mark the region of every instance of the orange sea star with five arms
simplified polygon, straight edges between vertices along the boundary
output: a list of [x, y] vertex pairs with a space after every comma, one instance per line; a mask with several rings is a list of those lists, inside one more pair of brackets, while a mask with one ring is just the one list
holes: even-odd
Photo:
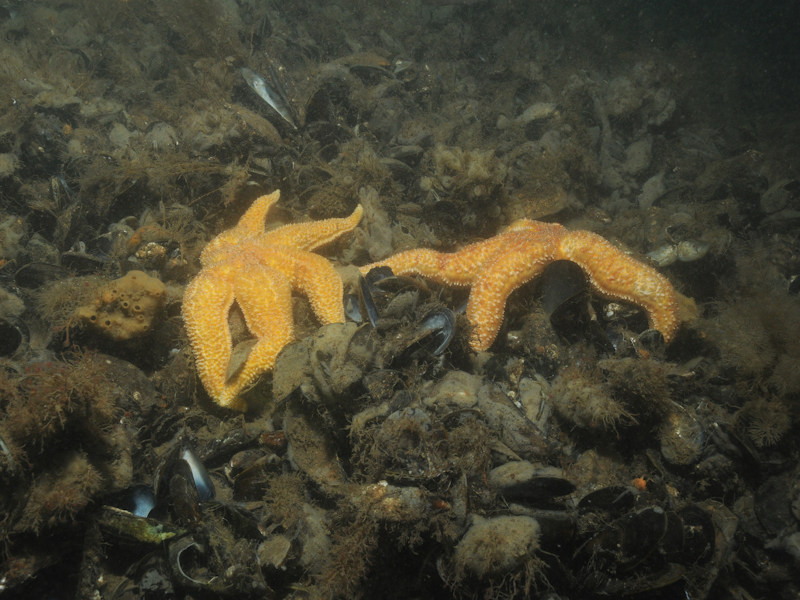
[[471, 287], [467, 308], [467, 316], [472, 326], [470, 345], [475, 350], [487, 350], [495, 340], [501, 325], [507, 298], [514, 290], [542, 273], [546, 266], [557, 260], [566, 260], [576, 263], [587, 276], [592, 289], [605, 298], [630, 302], [643, 308], [648, 316], [650, 327], [659, 331], [667, 342], [671, 341], [679, 325], [678, 294], [667, 279], [650, 266], [636, 260], [597, 234], [583, 230], [569, 230], [560, 225], [522, 219], [514, 223], [503, 232], [487, 240], [470, 244], [455, 253], [442, 253], [427, 249], [417, 249], [399, 253], [386, 259], [360, 268], [363, 275], [376, 266], [389, 266], [396, 275], [418, 274], [446, 285]]
[[[307, 296], [316, 315], [323, 324], [344, 322], [342, 280], [330, 262], [313, 251], [353, 230], [361, 219], [362, 209], [360, 204], [349, 217], [286, 225], [264, 232], [267, 211], [279, 198], [279, 190], [256, 200], [234, 227], [220, 234], [207, 245], [201, 256], [202, 269], [185, 290], [182, 309], [185, 327], [195, 356], [199, 377], [211, 397], [220, 405], [242, 411], [246, 407], [240, 396], [262, 373], [273, 368], [277, 355], [293, 338], [292, 290], [297, 289]], [[241, 367], [229, 374], [229, 369], [233, 348], [228, 316], [234, 301], [238, 303], [249, 331], [257, 338]]]

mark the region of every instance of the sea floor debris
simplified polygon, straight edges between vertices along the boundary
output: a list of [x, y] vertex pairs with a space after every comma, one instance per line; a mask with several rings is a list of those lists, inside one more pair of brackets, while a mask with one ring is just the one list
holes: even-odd
[[[789, 598], [800, 594], [800, 447], [800, 174], [797, 169], [799, 75], [793, 3], [727, 8], [650, 3], [632, 11], [626, 2], [420, 1], [387, 4], [194, 0], [178, 3], [49, 1], [0, 3], [0, 319], [0, 598], [659, 598], [666, 599]], [[266, 371], [241, 386], [246, 413], [217, 406], [200, 381], [182, 316], [184, 294], [210, 240], [233, 227], [257, 198], [280, 188], [282, 196], [258, 231], [299, 231], [364, 207], [359, 226], [318, 255], [344, 283], [343, 320], [322, 326], [303, 296], [284, 296], [294, 335]], [[493, 237], [523, 218], [596, 233], [631, 260], [650, 266], [696, 304], [694, 317], [658, 332], [640, 306], [592, 287], [576, 264], [559, 260], [509, 295], [492, 343], [473, 345], [467, 289], [377, 268], [362, 275], [358, 268], [419, 247], [446, 254]], [[253, 349], [252, 306], [234, 305], [205, 332], [229, 333], [236, 352], [228, 379]]]

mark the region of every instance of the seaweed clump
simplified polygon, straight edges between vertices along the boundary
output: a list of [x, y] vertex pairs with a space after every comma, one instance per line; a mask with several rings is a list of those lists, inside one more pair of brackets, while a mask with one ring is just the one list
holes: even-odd
[[495, 217], [499, 216], [500, 210], [497, 202], [509, 169], [495, 154], [493, 150], [464, 150], [458, 147], [451, 147], [440, 144], [428, 152], [428, 174], [420, 178], [420, 189], [436, 200], [447, 200], [457, 207], [452, 216], [459, 220], [453, 233], [463, 233], [464, 227], [474, 230], [481, 230], [489, 223], [478, 216], [481, 212], [485, 213], [487, 204], [496, 206]]
[[790, 408], [787, 402], [779, 398], [758, 397], [747, 401], [735, 415], [735, 421], [739, 427], [757, 447], [762, 448], [774, 446], [778, 444], [790, 430], [792, 423]]
[[111, 358], [87, 353], [77, 353], [63, 361], [43, 361], [25, 366], [20, 373], [4, 373], [1, 380], [0, 433], [2, 439], [0, 505], [8, 515], [0, 530], [0, 538], [7, 539], [15, 534], [32, 533], [37, 534], [72, 523], [98, 494], [119, 490], [131, 483], [133, 470], [131, 451], [132, 432], [127, 426], [129, 420], [120, 418], [128, 411], [120, 404], [121, 390], [113, 380], [126, 377], [133, 388], [137, 384], [124, 369], [131, 366]]
[[615, 431], [618, 424], [632, 425], [637, 422], [622, 402], [612, 396], [607, 388], [597, 375], [579, 367], [574, 366], [563, 369], [551, 384], [551, 398], [555, 409], [562, 418], [580, 428], [601, 432], [608, 431]]
[[513, 597], [521, 593], [528, 596], [535, 581], [542, 576], [543, 561], [535, 554], [540, 549], [541, 528], [539, 522], [530, 516], [508, 515], [489, 518], [473, 515], [470, 527], [455, 547], [452, 559], [453, 567], [451, 586], [466, 596], [466, 590], [473, 585], [485, 586], [490, 581], [489, 591], [493, 594], [507, 593]]
[[4, 422], [11, 437], [27, 449], [28, 460], [53, 443], [62, 442], [67, 438], [84, 437], [97, 427], [100, 431], [109, 426], [114, 418], [114, 409], [109, 382], [105, 380], [102, 364], [90, 354], [78, 354], [68, 362], [44, 361], [27, 365], [19, 376], [9, 376], [6, 382], [7, 388], [4, 394], [7, 400], [4, 412]]
[[659, 421], [669, 412], [670, 392], [667, 377], [670, 367], [658, 361], [633, 358], [617, 358], [598, 361], [596, 368], [590, 370], [579, 366], [569, 366], [562, 370], [552, 383], [551, 398], [554, 407], [560, 416], [573, 425], [581, 428], [598, 432], [616, 432], [618, 426], [636, 426], [645, 427]]
[[736, 373], [745, 385], [766, 384], [779, 393], [791, 394], [800, 392], [800, 374], [796, 367], [800, 362], [800, 302], [786, 293], [765, 291], [722, 306], [717, 316], [706, 323], [706, 329], [709, 336], [719, 350], [722, 367]]

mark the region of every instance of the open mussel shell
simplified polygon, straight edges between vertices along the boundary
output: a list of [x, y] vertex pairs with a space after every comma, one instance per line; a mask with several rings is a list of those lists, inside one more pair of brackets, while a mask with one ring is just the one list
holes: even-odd
[[[175, 577], [184, 585], [191, 588], [210, 589], [213, 582], [218, 578], [214, 576], [209, 577], [207, 568], [206, 549], [205, 545], [197, 542], [190, 534], [172, 542], [169, 546], [169, 561]], [[223, 588], [215, 591], [225, 591]]]
[[358, 281], [357, 295], [351, 294], [345, 297], [345, 310], [347, 315], [355, 322], [360, 323], [367, 319], [373, 328], [377, 327], [379, 319], [379, 311], [375, 296], [373, 294], [373, 290], [380, 294], [381, 292], [374, 284], [384, 278], [393, 276], [390, 268], [386, 267], [378, 267], [370, 270], [366, 276], [359, 276]]
[[439, 307], [428, 312], [403, 343], [401, 350], [397, 356], [399, 360], [439, 356], [447, 349], [454, 336], [456, 327], [456, 317], [452, 310], [445, 307]]
[[575, 341], [586, 338], [588, 334], [597, 339], [604, 337], [600, 331], [597, 321], [592, 319], [588, 309], [589, 305], [586, 278], [582, 270], [574, 263], [570, 261], [556, 261], [546, 268], [540, 280], [542, 299], [542, 306], [554, 331], [560, 336], [568, 340]]
[[270, 108], [280, 119], [296, 131], [298, 121], [295, 109], [289, 100], [286, 88], [289, 81], [285, 68], [278, 64], [269, 64], [266, 77], [246, 67], [241, 67], [240, 72], [245, 82]]
[[30, 339], [30, 333], [28, 328], [23, 321], [12, 317], [7, 318], [0, 318], [0, 357], [9, 357], [15, 354], [20, 347]]
[[359, 277], [358, 288], [358, 307], [355, 306], [355, 299], [345, 300], [347, 313], [353, 321], [361, 322], [366, 318], [374, 328], [379, 328], [382, 321], [381, 317], [397, 317], [399, 313], [405, 313], [416, 304], [419, 291], [425, 289], [424, 283], [420, 280], [394, 275], [389, 267], [378, 267], [371, 269], [364, 277]]
[[511, 461], [493, 469], [489, 474], [488, 479], [491, 486], [496, 489], [503, 498], [510, 502], [519, 502], [529, 504], [548, 502], [556, 498], [571, 494], [575, 489], [575, 485], [563, 477], [561, 472], [558, 468], [537, 466], [527, 461]]
[[586, 289], [586, 278], [579, 266], [570, 261], [559, 260], [554, 262], [547, 267], [541, 277], [542, 305], [547, 315], [552, 319], [559, 309], [563, 307], [566, 303], [580, 294]]
[[173, 449], [168, 452], [157, 468], [154, 479], [154, 491], [157, 501], [156, 513], [160, 514], [167, 509], [180, 519], [189, 522], [194, 521], [200, 513], [199, 503], [213, 499], [215, 495], [215, 488], [210, 476], [196, 453], [185, 443], [175, 445]]
[[160, 545], [170, 539], [183, 535], [184, 531], [161, 521], [136, 515], [123, 509], [111, 506], [103, 506], [97, 516], [97, 522], [103, 532], [123, 540], [132, 541], [155, 545]]
[[345, 314], [347, 318], [357, 323], [362, 323], [363, 319], [359, 296], [355, 294], [345, 294], [343, 298]]
[[108, 504], [129, 512], [135, 516], [140, 517], [148, 517], [155, 506], [156, 500], [154, 491], [150, 486], [142, 484], [138, 484], [133, 486], [115, 494], [107, 500]]
[[189, 467], [193, 482], [198, 494], [199, 501], [206, 501], [212, 499], [215, 495], [215, 488], [208, 472], [196, 454], [188, 446], [182, 448], [180, 452], [180, 459], [186, 463]]
[[365, 278], [371, 290], [375, 291], [376, 289], [383, 293], [397, 293], [409, 289], [424, 289], [424, 282], [413, 278], [395, 275], [392, 271], [390, 267], [382, 266], [371, 269], [367, 274]]
[[48, 283], [67, 277], [69, 273], [64, 267], [50, 263], [40, 262], [31, 262], [21, 267], [16, 272], [14, 276], [14, 281], [19, 287], [27, 289], [36, 289]]
[[427, 314], [423, 319], [419, 326], [418, 330], [425, 332], [425, 336], [432, 342], [433, 346], [430, 352], [431, 356], [437, 356], [443, 353], [447, 348], [452, 340], [455, 330], [456, 318], [452, 310], [443, 307], [435, 309]]
[[681, 528], [681, 545], [679, 553], [680, 561], [686, 564], [691, 564], [706, 561], [714, 554], [715, 546], [716, 530], [710, 514], [696, 505], [690, 505], [685, 507], [678, 512]]
[[606, 512], [613, 516], [617, 516], [627, 512], [634, 507], [635, 495], [631, 487], [617, 485], [601, 488], [593, 491], [583, 496], [578, 503], [578, 509], [580, 513], [597, 511]]
[[244, 554], [234, 541], [254, 540], [263, 537], [259, 532], [239, 530], [236, 521], [236, 512], [243, 513], [247, 510], [236, 511], [233, 504], [215, 506], [217, 510], [232, 509], [218, 514], [218, 519], [206, 519], [200, 527], [187, 534], [171, 539], [167, 542], [167, 559], [171, 568], [171, 579], [176, 585], [197, 591], [203, 598], [220, 598], [267, 597], [268, 587], [257, 568], [254, 545], [249, 544]]
[[378, 310], [367, 279], [363, 277], [359, 277], [359, 290], [360, 305], [363, 311], [373, 328], [377, 327], [377, 324], [379, 319]]
[[666, 512], [659, 507], [650, 507], [628, 514], [618, 519], [585, 542], [575, 553], [576, 561], [583, 562], [593, 561], [597, 570], [610, 573], [629, 571], [644, 561], [659, 548], [659, 544], [667, 529], [668, 520]]
[[61, 263], [63, 267], [70, 271], [79, 275], [83, 275], [95, 273], [102, 269], [107, 262], [107, 259], [90, 253], [83, 242], [78, 242], [68, 251], [61, 254]]
[[665, 351], [666, 345], [663, 335], [660, 331], [653, 329], [648, 329], [637, 335], [633, 343], [634, 347], [639, 355], [662, 357]]

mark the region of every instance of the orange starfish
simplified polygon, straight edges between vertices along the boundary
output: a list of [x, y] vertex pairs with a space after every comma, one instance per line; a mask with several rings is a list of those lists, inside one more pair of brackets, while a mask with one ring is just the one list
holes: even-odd
[[388, 266], [397, 275], [418, 274], [446, 285], [472, 287], [467, 306], [467, 316], [473, 328], [470, 344], [474, 350], [487, 350], [495, 339], [502, 323], [506, 301], [511, 292], [542, 273], [546, 266], [557, 260], [568, 260], [577, 264], [586, 274], [593, 289], [605, 298], [625, 301], [638, 305], [646, 311], [651, 328], [659, 330], [667, 342], [671, 341], [678, 327], [678, 295], [668, 280], [651, 267], [634, 259], [597, 234], [583, 230], [568, 230], [561, 225], [522, 219], [514, 223], [502, 233], [485, 241], [473, 243], [454, 253], [441, 253], [427, 249], [410, 250], [360, 268], [364, 274], [376, 266]]
[[[279, 198], [280, 191], [257, 199], [234, 227], [220, 234], [209, 243], [201, 254], [202, 269], [185, 290], [182, 309], [185, 326], [195, 355], [199, 377], [211, 397], [219, 404], [238, 410], [245, 410], [245, 404], [239, 397], [262, 373], [272, 369], [279, 351], [293, 339], [292, 290], [297, 289], [307, 296], [316, 315], [323, 324], [344, 321], [342, 280], [330, 261], [311, 252], [353, 230], [361, 219], [362, 209], [360, 204], [349, 217], [288, 225], [264, 232], [266, 213]], [[228, 315], [234, 299], [240, 307], [248, 329], [257, 338], [243, 364], [231, 374], [229, 364], [233, 350]]]

